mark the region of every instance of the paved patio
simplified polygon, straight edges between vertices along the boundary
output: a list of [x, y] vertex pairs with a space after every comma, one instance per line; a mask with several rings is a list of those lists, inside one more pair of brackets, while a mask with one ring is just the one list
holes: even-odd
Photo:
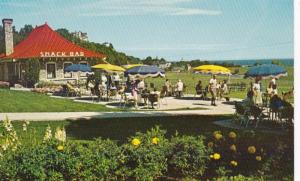
[[[12, 120], [28, 120], [35, 121], [50, 120], [55, 121], [66, 120], [87, 119], [98, 118], [96, 119], [107, 118], [130, 117], [145, 117], [152, 116], [156, 117], [167, 116], [190, 115], [218, 115], [233, 114], [235, 111], [233, 101], [239, 101], [239, 99], [233, 99], [229, 102], [221, 101], [217, 101], [217, 106], [211, 106], [210, 101], [204, 100], [194, 99], [192, 95], [179, 99], [172, 97], [165, 98], [158, 109], [150, 110], [147, 106], [141, 107], [137, 110], [133, 109], [132, 111], [120, 112], [62, 112], [22, 113], [0, 113], [0, 120], [2, 120], [7, 116]], [[87, 99], [81, 100], [74, 100], [78, 102], [83, 102], [97, 104], [102, 104], [112, 108], [120, 108], [119, 101], [107, 102], [102, 102], [104, 101], [97, 102]]]

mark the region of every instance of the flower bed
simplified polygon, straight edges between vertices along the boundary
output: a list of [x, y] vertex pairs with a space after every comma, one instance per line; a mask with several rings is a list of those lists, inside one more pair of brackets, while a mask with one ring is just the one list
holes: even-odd
[[[44, 138], [42, 144], [23, 144], [10, 121], [6, 119], [1, 124], [3, 131], [0, 138], [1, 142], [0, 153], [0, 178], [4, 180], [113, 180], [150, 180], [183, 179], [190, 180], [194, 179], [199, 180], [213, 179], [224, 180], [281, 180], [284, 178], [291, 179], [293, 171], [293, 150], [288, 143], [274, 142], [272, 148], [266, 147], [264, 143], [259, 143], [255, 134], [251, 133], [242, 137], [237, 133], [232, 131], [228, 132], [215, 131], [210, 137], [181, 135], [175, 134], [170, 138], [166, 138], [166, 131], [162, 130], [157, 127], [153, 128], [145, 133], [137, 133], [128, 139], [126, 143], [120, 145], [113, 141], [99, 138], [93, 141], [84, 142], [72, 141], [67, 141], [66, 132], [64, 128], [58, 128], [54, 131], [48, 126], [45, 132]], [[22, 128], [23, 132], [27, 134], [29, 122], [24, 122]], [[34, 134], [30, 136], [34, 139]]]

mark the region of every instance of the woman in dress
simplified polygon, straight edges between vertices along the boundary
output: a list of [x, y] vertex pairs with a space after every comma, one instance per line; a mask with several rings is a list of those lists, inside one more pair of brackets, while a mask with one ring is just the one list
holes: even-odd
[[262, 96], [260, 82], [258, 78], [256, 78], [252, 88], [253, 89], [254, 97], [253, 96], [254, 100], [254, 103], [257, 105], [262, 105], [263, 101], [262, 103]]

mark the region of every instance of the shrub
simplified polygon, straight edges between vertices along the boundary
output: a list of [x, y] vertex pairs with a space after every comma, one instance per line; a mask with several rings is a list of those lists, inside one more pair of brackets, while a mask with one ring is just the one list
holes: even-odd
[[33, 87], [35, 83], [37, 83], [39, 81], [40, 65], [39, 60], [37, 59], [28, 59], [30, 60], [26, 61], [26, 67], [25, 76], [26, 86], [29, 87]]
[[225, 176], [217, 178], [214, 178], [213, 181], [263, 181], [266, 180], [262, 177], [256, 177], [254, 176], [250, 177], [246, 177], [242, 175], [238, 175], [236, 176]]
[[63, 146], [61, 144], [59, 147], [56, 141], [52, 141], [42, 144], [30, 147], [22, 147], [15, 152], [8, 153], [0, 160], [0, 177], [5, 180], [43, 180], [47, 179], [51, 180], [96, 180], [100, 178], [105, 180], [110, 179], [116, 179], [115, 173], [118, 166], [117, 156], [120, 155], [120, 149], [115, 143], [109, 140], [103, 140], [99, 139], [91, 143], [70, 142]]
[[136, 135], [128, 139], [128, 143], [122, 146], [123, 153], [120, 159], [122, 168], [120, 170], [120, 174], [125, 178], [130, 179], [134, 178], [138, 180], [153, 180], [153, 179], [163, 175], [167, 169], [167, 163], [166, 156], [168, 151], [169, 145], [169, 141], [164, 137], [166, 132], [161, 130], [157, 126], [144, 134], [142, 133], [136, 133]]
[[171, 174], [176, 176], [183, 177], [194, 177], [192, 178], [198, 177], [203, 175], [207, 167], [207, 163], [209, 159], [208, 154], [209, 153], [204, 144], [204, 137], [200, 136], [201, 137], [185, 136], [177, 136], [177, 135], [171, 139], [171, 149], [168, 156], [168, 161], [169, 167]]

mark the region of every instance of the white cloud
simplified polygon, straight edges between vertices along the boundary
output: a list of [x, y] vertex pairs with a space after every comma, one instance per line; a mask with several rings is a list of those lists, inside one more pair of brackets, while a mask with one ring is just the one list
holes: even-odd
[[170, 15], [182, 16], [186, 15], [184, 16], [193, 15], [218, 15], [222, 13], [221, 11], [208, 10], [202, 9], [195, 9], [183, 8], [180, 8], [176, 9], [174, 13], [170, 13]]
[[103, 0], [89, 3], [79, 4], [81, 5], [74, 8], [79, 11], [79, 16], [108, 16], [131, 15], [146, 15], [150, 14], [152, 15], [175, 16], [188, 16], [201, 15], [205, 15], [209, 16], [218, 15], [223, 12], [215, 10], [210, 10], [202, 8], [189, 7], [186, 5], [191, 5], [188, 3], [194, 0], [148, 0], [150, 1], [142, 0], [121, 0], [123, 1], [115, 0]]

